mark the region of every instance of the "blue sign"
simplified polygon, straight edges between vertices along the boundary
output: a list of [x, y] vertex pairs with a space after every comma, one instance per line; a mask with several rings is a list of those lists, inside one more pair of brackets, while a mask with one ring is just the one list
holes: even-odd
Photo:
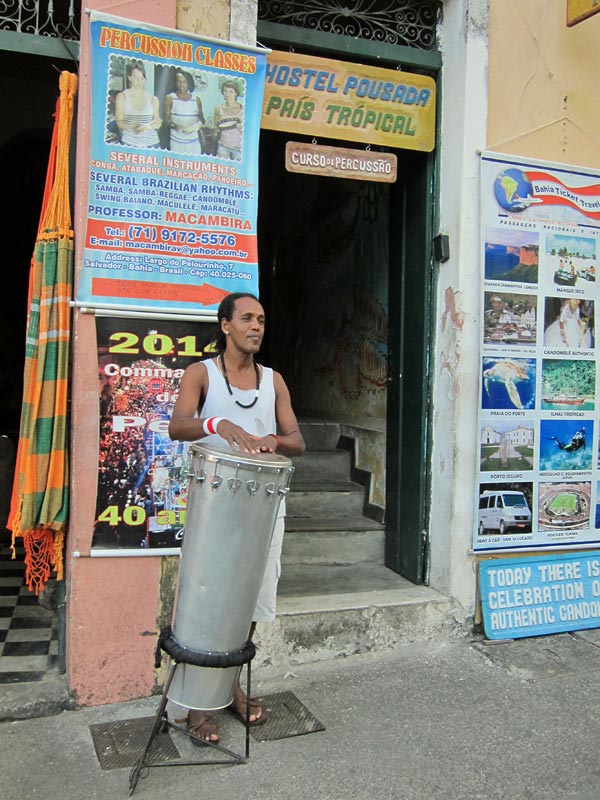
[[518, 638], [600, 627], [600, 551], [593, 552], [545, 555], [507, 559], [491, 559], [480, 562], [480, 589], [485, 633], [488, 639], [501, 639]]

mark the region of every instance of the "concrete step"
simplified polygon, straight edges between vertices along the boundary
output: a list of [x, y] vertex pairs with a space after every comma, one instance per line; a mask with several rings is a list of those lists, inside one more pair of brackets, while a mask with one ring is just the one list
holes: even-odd
[[271, 625], [258, 626], [256, 641], [259, 646], [255, 664], [280, 671], [292, 671], [295, 665], [371, 651], [391, 649], [399, 644], [433, 638], [450, 638], [464, 634], [464, 615], [456, 603], [428, 587], [415, 585], [381, 565], [365, 564], [346, 566], [288, 565], [283, 567], [278, 594], [277, 620]]
[[349, 479], [351, 466], [351, 455], [349, 451], [339, 449], [335, 450], [318, 450], [306, 451], [303, 456], [295, 458], [293, 462], [295, 470], [291, 485], [295, 485], [298, 481], [322, 479], [327, 480]]
[[310, 481], [306, 480], [292, 481], [291, 491], [286, 500], [287, 517], [331, 517], [340, 516], [345, 517], [362, 516], [365, 499], [364, 488], [359, 484], [345, 480], [328, 481], [315, 479]]
[[375, 521], [362, 517], [306, 518], [287, 518], [282, 557], [282, 564], [318, 564], [339, 565], [367, 563], [383, 564], [385, 552], [385, 528]]
[[307, 450], [331, 450], [336, 448], [341, 432], [341, 428], [339, 424], [334, 422], [314, 419], [299, 419], [300, 429], [304, 438]]

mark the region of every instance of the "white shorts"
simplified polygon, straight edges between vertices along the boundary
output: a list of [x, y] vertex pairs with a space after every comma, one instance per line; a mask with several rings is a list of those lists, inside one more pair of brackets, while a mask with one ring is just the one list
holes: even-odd
[[284, 517], [278, 517], [276, 522], [263, 578], [253, 617], [254, 622], [270, 622], [276, 619], [276, 602], [277, 586], [281, 571], [281, 554], [284, 531]]

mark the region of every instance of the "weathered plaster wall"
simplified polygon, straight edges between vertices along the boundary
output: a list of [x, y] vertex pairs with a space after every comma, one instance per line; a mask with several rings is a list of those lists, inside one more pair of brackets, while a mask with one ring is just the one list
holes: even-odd
[[[66, 558], [67, 574], [67, 668], [70, 687], [79, 703], [92, 705], [118, 701], [151, 694], [158, 680], [153, 667], [157, 628], [169, 617], [174, 588], [177, 559], [162, 559], [158, 557], [90, 558], [95, 506], [98, 456], [98, 384], [94, 317], [76, 312], [74, 326], [72, 409], [72, 506]], [[249, 10], [253, 4], [235, 0], [216, 3], [212, 0], [190, 0], [186, 3], [169, 0], [110, 2], [106, 0], [92, 0], [86, 7], [123, 17], [172, 28], [178, 26], [218, 38], [226, 36], [231, 26], [236, 28], [238, 41], [255, 44], [256, 14], [249, 28]], [[85, 228], [90, 134], [90, 70], [88, 25], [82, 24], [77, 141], [75, 210], [76, 272], [80, 269]]]
[[[156, 625], [158, 585], [160, 558], [89, 558], [94, 519], [98, 455], [98, 387], [94, 317], [77, 312], [74, 321], [72, 408], [72, 502], [67, 554], [67, 668], [70, 687], [78, 701], [84, 704], [100, 704], [150, 694], [154, 684], [153, 655]], [[82, 25], [78, 109], [75, 211], [74, 218], [76, 249], [75, 263], [76, 275], [80, 269], [85, 229], [90, 132], [90, 83], [89, 30], [85, 17]], [[104, 0], [96, 0], [85, 7], [133, 19], [139, 19], [168, 27], [175, 28], [175, 0], [157, 0], [151, 4], [138, 0], [114, 4]]]
[[475, 574], [467, 554], [471, 544], [476, 493], [474, 476], [477, 465], [477, 434], [475, 425], [478, 387], [480, 277], [479, 270], [479, 150], [485, 146], [487, 103], [487, 0], [448, 0], [444, 4], [444, 18], [441, 39], [444, 60], [441, 119], [440, 230], [450, 236], [450, 260], [439, 266], [436, 305], [437, 313], [434, 367], [434, 388], [430, 580], [433, 587], [446, 594], [456, 597], [466, 609], [473, 610], [475, 594]]
[[490, 23], [488, 148], [500, 152], [600, 169], [600, 104], [598, 100], [598, 72], [600, 33], [600, 13], [570, 28], [566, 26], [566, 0], [490, 0]]
[[477, 432], [473, 423], [477, 416], [480, 337], [479, 176], [479, 150], [486, 150], [600, 169], [600, 107], [596, 100], [600, 14], [570, 29], [566, 25], [566, 3], [561, 0], [488, 0], [468, 0], [446, 0], [441, 35], [444, 60], [443, 82], [440, 216], [440, 229], [450, 235], [451, 259], [438, 269], [432, 473], [431, 552], [431, 583], [435, 588], [458, 598], [467, 609], [473, 610], [475, 598], [474, 558], [469, 557], [476, 509]]

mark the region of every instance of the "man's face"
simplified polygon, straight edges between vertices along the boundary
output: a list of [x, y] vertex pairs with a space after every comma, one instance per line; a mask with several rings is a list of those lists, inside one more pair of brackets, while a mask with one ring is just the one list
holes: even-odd
[[231, 320], [222, 320], [221, 325], [228, 342], [228, 348], [232, 347], [243, 353], [254, 354], [259, 351], [264, 334], [265, 322], [265, 315], [264, 310], [260, 303], [252, 298], [244, 297], [236, 300]]

